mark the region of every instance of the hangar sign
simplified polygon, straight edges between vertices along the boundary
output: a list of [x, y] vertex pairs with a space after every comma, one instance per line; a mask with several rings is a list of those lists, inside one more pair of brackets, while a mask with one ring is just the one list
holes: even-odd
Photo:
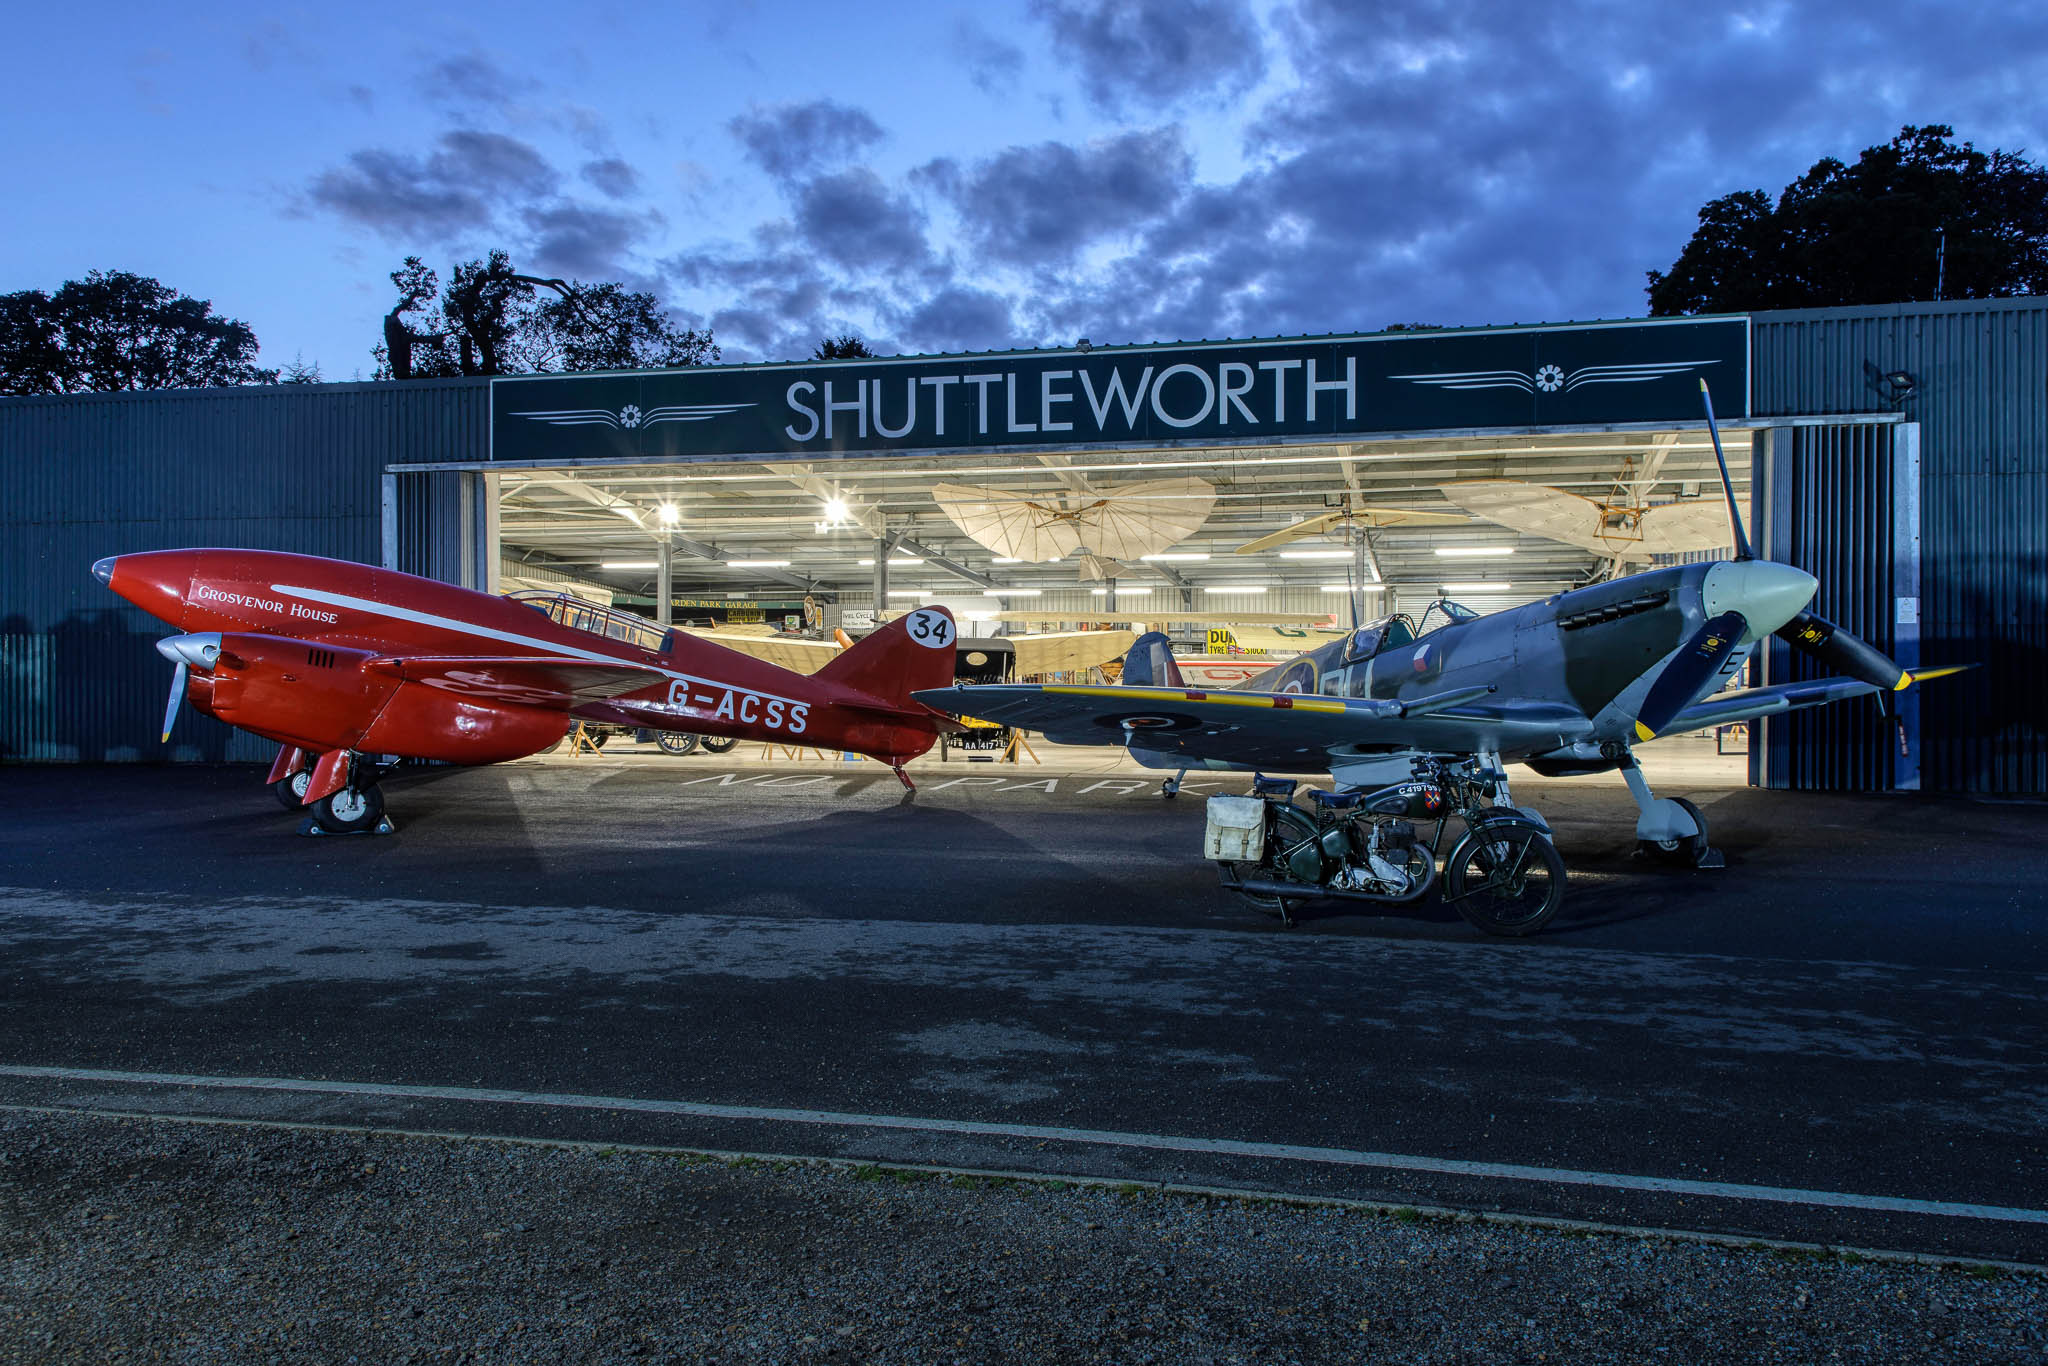
[[493, 460], [518, 461], [681, 459], [774, 455], [822, 456], [917, 449], [1196, 444], [1304, 439], [1370, 433], [1697, 421], [1699, 378], [1709, 380], [1724, 415], [1749, 415], [1749, 322], [1738, 317], [1108, 349], [554, 376], [500, 377], [491, 386]]

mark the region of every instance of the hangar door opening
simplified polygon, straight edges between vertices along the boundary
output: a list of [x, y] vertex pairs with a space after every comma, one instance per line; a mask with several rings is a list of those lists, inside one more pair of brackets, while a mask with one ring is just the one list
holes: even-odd
[[[1356, 600], [1365, 619], [1401, 612], [1418, 619], [1440, 597], [1489, 613], [1646, 566], [1730, 554], [1722, 494], [1707, 431], [1688, 429], [1410, 437], [1325, 444], [1008, 453], [907, 452], [802, 463], [773, 458], [551, 466], [534, 462], [465, 474], [481, 506], [465, 506], [459, 486], [419, 487], [440, 511], [402, 516], [400, 542], [422, 563], [466, 563], [462, 534], [488, 539], [487, 566], [495, 591], [563, 592], [656, 621], [668, 620], [798, 668], [839, 630], [854, 635], [919, 601], [948, 604], [971, 638], [1006, 641], [1014, 678], [1111, 678], [1137, 632], [1166, 629], [1191, 680], [1227, 687], [1345, 631]], [[1116, 555], [1022, 543], [973, 507], [1007, 500], [1041, 523], [1124, 500], [1157, 548]], [[1650, 755], [1684, 755], [1689, 782], [1747, 782], [1746, 732], [1726, 731], [1656, 741]], [[1678, 509], [1715, 532], [1690, 550], [1665, 552], [1645, 543], [1638, 523], [1649, 508]], [[1748, 505], [1753, 483], [1741, 440], [1733, 443], [1737, 496]], [[1026, 643], [1064, 637], [1057, 651]]]

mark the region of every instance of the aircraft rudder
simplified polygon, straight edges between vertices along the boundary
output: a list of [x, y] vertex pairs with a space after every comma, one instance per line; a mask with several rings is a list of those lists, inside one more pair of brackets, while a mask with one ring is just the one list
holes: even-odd
[[1135, 686], [1185, 687], [1185, 682], [1172, 656], [1169, 636], [1159, 631], [1150, 631], [1139, 637], [1126, 655], [1121, 678], [1123, 684]]
[[925, 606], [912, 609], [858, 641], [828, 662], [815, 677], [906, 707], [912, 707], [911, 692], [947, 686], [955, 680], [958, 627], [950, 611], [940, 606]]

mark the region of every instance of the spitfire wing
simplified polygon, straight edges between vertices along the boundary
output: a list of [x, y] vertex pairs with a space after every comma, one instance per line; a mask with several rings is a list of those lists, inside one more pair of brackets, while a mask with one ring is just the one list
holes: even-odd
[[1057, 744], [1121, 746], [1185, 759], [1194, 767], [1207, 760], [1286, 771], [1325, 770], [1332, 759], [1368, 752], [1416, 749], [1468, 754], [1489, 748], [1553, 747], [1582, 737], [1590, 728], [1583, 715], [1559, 709], [1494, 703], [1479, 688], [1409, 702], [1240, 691], [1084, 685], [983, 685], [919, 691], [913, 696], [935, 709], [1039, 732]]
[[371, 659], [365, 668], [480, 700], [567, 710], [581, 703], [610, 698], [658, 684], [667, 676], [658, 670], [625, 663], [602, 663], [547, 657], [499, 657], [409, 656]]
[[[1870, 683], [1844, 677], [1831, 677], [1809, 681], [1737, 690], [1716, 694], [1681, 711], [1660, 733], [1675, 733], [1734, 723], [1830, 703], [1880, 691]], [[1908, 670], [1909, 684], [1963, 672], [1968, 666]]]
[[1467, 480], [1440, 485], [1440, 490], [1449, 501], [1482, 519], [1598, 553], [1611, 554], [1617, 549], [1602, 537], [1602, 513], [1598, 503], [1563, 490], [1511, 480]]
[[1726, 504], [1717, 500], [1700, 499], [1659, 505], [1648, 509], [1640, 519], [1641, 548], [1648, 554], [1674, 554], [1721, 548], [1732, 549], [1734, 540]]

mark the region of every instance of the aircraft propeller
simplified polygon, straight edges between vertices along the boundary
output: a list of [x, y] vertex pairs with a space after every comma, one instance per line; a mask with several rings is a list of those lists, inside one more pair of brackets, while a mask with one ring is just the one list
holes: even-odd
[[164, 638], [156, 643], [156, 650], [174, 665], [174, 675], [164, 717], [161, 742], [167, 743], [185, 694], [190, 668], [197, 667], [210, 673], [221, 652], [221, 635], [217, 632], [202, 632]]
[[1647, 741], [1663, 731], [1686, 706], [1690, 705], [1722, 666], [1748, 627], [1747, 620], [1732, 609], [1709, 620], [1692, 636], [1652, 684], [1637, 715], [1636, 730], [1638, 738]]

